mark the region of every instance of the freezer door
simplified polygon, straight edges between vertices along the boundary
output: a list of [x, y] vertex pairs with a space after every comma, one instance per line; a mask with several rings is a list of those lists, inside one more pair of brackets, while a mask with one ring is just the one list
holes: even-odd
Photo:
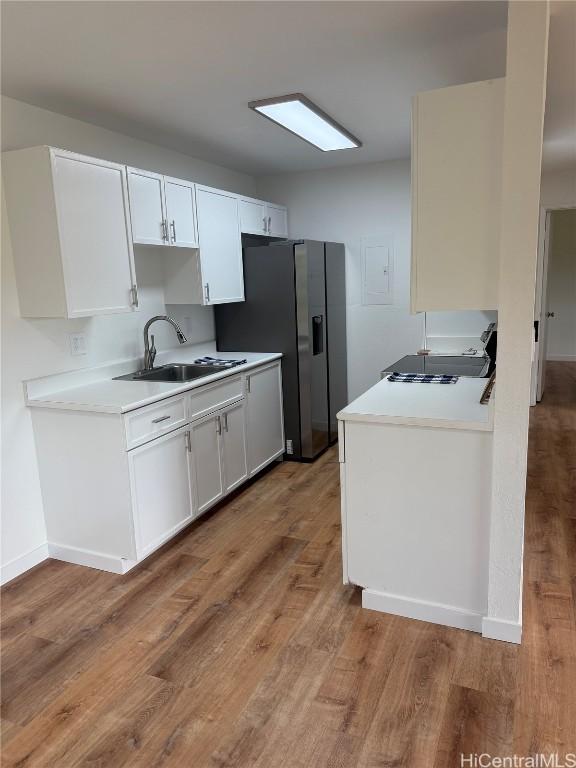
[[294, 246], [299, 385], [301, 445], [303, 458], [312, 459], [329, 445], [328, 370], [327, 360], [326, 313], [326, 296], [324, 243], [306, 241]]
[[344, 244], [326, 242], [325, 247], [327, 334], [328, 364], [328, 381], [330, 425], [330, 445], [337, 441], [338, 434], [336, 414], [348, 404], [347, 375], [346, 309], [345, 252]]

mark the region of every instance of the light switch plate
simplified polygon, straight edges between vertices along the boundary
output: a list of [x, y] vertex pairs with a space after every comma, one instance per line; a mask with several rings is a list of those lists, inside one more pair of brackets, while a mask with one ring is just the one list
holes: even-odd
[[79, 333], [77, 334], [70, 334], [69, 337], [71, 355], [76, 356], [85, 355], [87, 352], [86, 339], [85, 334]]

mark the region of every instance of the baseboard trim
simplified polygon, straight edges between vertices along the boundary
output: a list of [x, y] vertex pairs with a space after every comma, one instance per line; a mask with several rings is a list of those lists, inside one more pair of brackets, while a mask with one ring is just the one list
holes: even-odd
[[488, 617], [484, 617], [482, 623], [482, 633], [483, 637], [516, 644], [520, 644], [522, 636], [522, 623]]
[[576, 355], [551, 355], [546, 357], [547, 361], [556, 362], [576, 362]]
[[362, 593], [362, 604], [363, 608], [389, 613], [404, 617], [481, 633], [483, 615], [457, 607], [426, 601], [422, 601], [365, 588]]
[[48, 545], [45, 543], [30, 551], [2, 565], [1, 569], [0, 582], [3, 585], [29, 570], [49, 558]]
[[59, 544], [52, 542], [48, 542], [48, 551], [51, 558], [74, 564], [93, 568], [119, 574], [124, 574], [136, 565], [138, 561], [117, 557], [111, 556], [96, 552], [79, 548], [75, 548]]

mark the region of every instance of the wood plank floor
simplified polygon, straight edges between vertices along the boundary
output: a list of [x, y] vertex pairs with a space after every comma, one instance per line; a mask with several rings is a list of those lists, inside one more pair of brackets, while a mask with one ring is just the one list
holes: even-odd
[[460, 765], [460, 753], [486, 752], [496, 755], [576, 752], [576, 364], [551, 363], [545, 400], [532, 412], [526, 527], [524, 619], [524, 639], [521, 647], [483, 639], [475, 634], [363, 610], [357, 589], [341, 585], [338, 468], [334, 449], [312, 465], [288, 463], [277, 466], [125, 577], [49, 560], [2, 590], [3, 681], [2, 686], [3, 766], [177, 767], [346, 768], [449, 768]]

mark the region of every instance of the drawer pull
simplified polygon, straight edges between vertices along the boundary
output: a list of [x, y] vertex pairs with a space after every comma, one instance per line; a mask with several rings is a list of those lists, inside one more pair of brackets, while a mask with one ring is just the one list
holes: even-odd
[[153, 425], [154, 424], [157, 424], [164, 421], [168, 420], [172, 417], [169, 415], [166, 415], [159, 417], [152, 420]]

